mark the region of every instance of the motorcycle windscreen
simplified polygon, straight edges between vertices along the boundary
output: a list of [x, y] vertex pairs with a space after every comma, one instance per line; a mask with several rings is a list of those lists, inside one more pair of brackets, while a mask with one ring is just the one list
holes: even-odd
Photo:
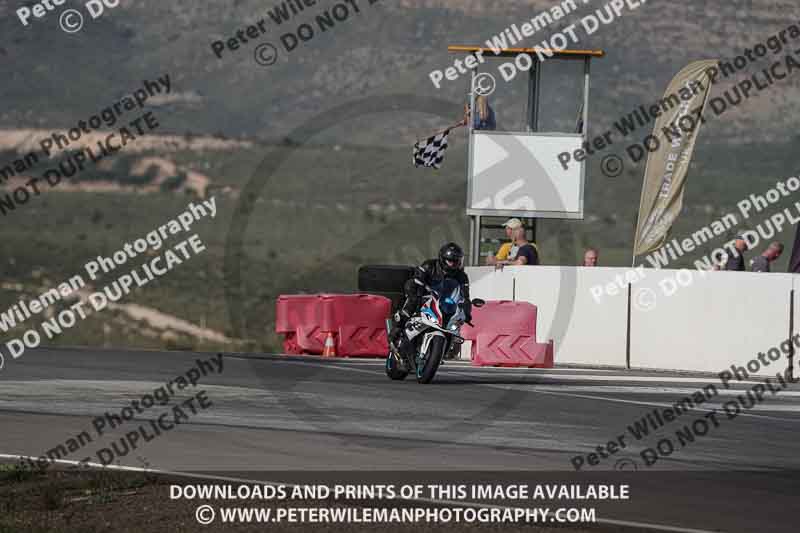
[[440, 295], [439, 302], [440, 309], [443, 315], [454, 315], [458, 310], [460, 305], [463, 301], [460, 284], [456, 280], [446, 279], [440, 283], [438, 288], [434, 287]]

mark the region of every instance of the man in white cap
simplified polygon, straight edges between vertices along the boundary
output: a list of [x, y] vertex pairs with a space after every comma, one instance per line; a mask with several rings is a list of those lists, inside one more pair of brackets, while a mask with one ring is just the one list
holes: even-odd
[[498, 261], [504, 261], [512, 259], [516, 256], [516, 246], [512, 237], [514, 231], [524, 226], [518, 218], [511, 218], [502, 225], [505, 229], [506, 236], [510, 241], [503, 243], [499, 250], [493, 255], [490, 254], [487, 258], [487, 265], [496, 265]]

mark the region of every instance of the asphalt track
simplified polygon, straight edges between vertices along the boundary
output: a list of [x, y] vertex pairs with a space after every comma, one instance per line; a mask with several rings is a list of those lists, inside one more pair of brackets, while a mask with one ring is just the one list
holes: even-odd
[[[413, 479], [438, 483], [481, 480], [499, 482], [630, 483], [632, 500], [599, 506], [604, 519], [673, 528], [677, 531], [797, 531], [793, 508], [800, 487], [797, 427], [800, 422], [800, 384], [791, 385], [729, 420], [722, 404], [746, 393], [755, 383], [735, 383], [726, 391], [715, 376], [615, 370], [560, 368], [549, 370], [475, 368], [456, 361], [443, 365], [433, 385], [388, 381], [381, 361], [252, 355], [225, 355], [223, 373], [209, 373], [194, 387], [177, 392], [175, 403], [203, 389], [213, 405], [113, 463], [178, 472], [202, 472], [229, 477], [275, 481], [348, 479], [366, 481]], [[92, 420], [108, 411], [116, 412], [196, 365], [196, 359], [209, 360], [214, 354], [109, 350], [39, 349], [7, 362], [0, 374], [0, 455], [38, 456], [85, 430], [94, 440], [65, 459], [95, 458], [95, 451], [169, 408], [157, 405], [100, 438], [93, 429]], [[712, 383], [720, 393], [637, 442], [626, 428], [656, 408], [665, 408]], [[710, 429], [648, 467], [639, 453], [665, 437], [678, 444], [675, 432], [699, 419], [707, 420]], [[571, 459], [619, 437], [626, 434], [626, 448], [576, 472]], [[716, 408], [718, 427], [703, 416]], [[496, 504], [516, 505], [520, 502], [492, 501]]]

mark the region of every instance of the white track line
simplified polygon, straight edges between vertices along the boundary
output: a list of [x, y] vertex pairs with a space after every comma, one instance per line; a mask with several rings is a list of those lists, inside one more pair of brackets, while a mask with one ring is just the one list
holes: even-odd
[[[96, 463], [84, 463], [69, 460], [55, 459], [50, 462], [66, 465], [123, 471], [156, 474], [202, 480], [210, 480], [249, 484], [294, 487], [301, 487], [302, 485], [263, 480], [255, 480], [223, 476], [174, 472], [165, 470], [117, 465], [103, 465]], [[720, 533], [720, 529], [713, 531], [658, 524], [610, 519], [597, 518], [596, 523], [631, 527], [648, 528], [652, 530], [665, 531], [680, 533]], [[417, 502], [438, 505], [447, 505], [463, 507], [473, 507], [492, 508], [504, 510], [527, 509], [523, 507], [516, 507], [495, 505], [476, 502], [442, 500], [423, 498], [413, 498], [402, 501]], [[0, 454], [0, 459], [37, 461], [37, 458], [23, 455], [5, 454]]]
[[[472, 366], [468, 361], [450, 360], [443, 363], [441, 369], [448, 373], [453, 373], [468, 370], [470, 374], [461, 374], [465, 377], [472, 377], [476, 375], [486, 375], [498, 377], [505, 375], [519, 376], [523, 375], [553, 379], [560, 379], [574, 381], [606, 381], [680, 383], [701, 383], [714, 385], [719, 389], [724, 388], [717, 378], [711, 377], [702, 377], [666, 375], [631, 375], [630, 372], [647, 372], [643, 370], [575, 368], [564, 367], [548, 369], [534, 368], [488, 367]], [[335, 364], [326, 364], [323, 358], [316, 356], [308, 356], [308, 360], [302, 359], [262, 359], [268, 361], [290, 364], [301, 364], [333, 369], [359, 371], [363, 373], [375, 373], [372, 371], [352, 367], [357, 366], [382, 367], [384, 362], [380, 360], [350, 359], [335, 359]], [[763, 381], [749, 380], [731, 381], [731, 385], [763, 384]], [[775, 378], [773, 374], [763, 378]]]
[[[573, 373], [600, 373], [631, 372], [622, 368], [618, 369], [598, 368], [599, 369], [585, 368], [557, 367], [548, 369], [540, 368], [486, 367], [473, 366], [470, 361], [457, 360], [447, 360], [444, 367], [475, 370], [495, 373], [499, 372], [537, 374], [557, 374], [566, 372]], [[327, 360], [332, 363], [330, 367], [341, 366], [383, 366], [384, 359], [354, 358], [336, 358]], [[314, 362], [323, 362], [327, 359], [318, 356], [287, 356], [295, 359], [269, 359], [257, 357], [242, 357], [234, 354], [224, 356], [227, 358], [247, 360], [254, 360], [295, 363]]]
[[[605, 375], [571, 375], [572, 369], [538, 369], [486, 367], [474, 367], [459, 363], [455, 369], [452, 362], [448, 361], [441, 367], [445, 372], [466, 377], [473, 377], [483, 372], [487, 375], [495, 376], [510, 375], [526, 375], [556, 380], [561, 379], [571, 381], [591, 381], [612, 382], [616, 381], [633, 382], [690, 383], [697, 383], [712, 384], [721, 389], [722, 385], [710, 377], [706, 378], [671, 376], [645, 376], [629, 375], [615, 372], [628, 372], [624, 370], [613, 370], [573, 369], [580, 372], [605, 372]], [[356, 368], [349, 364], [327, 364], [318, 358], [306, 360], [271, 360], [275, 362], [286, 364], [293, 364], [374, 374], [375, 371]], [[731, 385], [742, 384], [763, 384], [763, 381], [732, 381]], [[467, 369], [471, 370], [470, 374], [457, 374]], [[372, 366], [382, 366], [381, 362], [375, 361]], [[550, 370], [560, 370], [560, 373], [549, 373]], [[359, 362], [357, 366], [367, 366]]]
[[[517, 387], [525, 390], [534, 387], [538, 390], [558, 392], [562, 391], [567, 387], [570, 392], [607, 393], [661, 395], [690, 396], [699, 389], [673, 387], [633, 386], [621, 385], [617, 386], [601, 385], [568, 385], [536, 384], [532, 383], [528, 385], [510, 385], [510, 387]], [[773, 396], [770, 392], [764, 395], [765, 399], [795, 398], [800, 397], [800, 391], [781, 390]], [[713, 396], [735, 396], [745, 394], [749, 388], [739, 389], [725, 389], [717, 386], [717, 393]]]
[[[583, 375], [561, 374], [556, 375], [530, 374], [533, 377], [538, 377], [549, 379], [571, 381], [602, 381], [609, 382], [613, 381], [632, 382], [640, 382], [645, 383], [649, 382], [668, 383], [700, 383], [708, 385], [713, 385], [719, 388], [724, 387], [719, 381], [712, 377], [704, 378], [699, 377], [661, 376], [643, 376], [619, 374], [595, 375]], [[744, 380], [742, 381], [731, 381], [730, 385], [743, 384], [764, 384], [764, 381], [756, 381]], [[461, 374], [466, 377], [475, 374]], [[775, 376], [767, 376], [774, 379]]]
[[[517, 390], [523, 390], [527, 392], [549, 395], [571, 397], [596, 401], [596, 400], [637, 405], [641, 405], [655, 407], [666, 407], [673, 408], [674, 404], [659, 402], [649, 402], [580, 394], [576, 394], [564, 392], [557, 392], [538, 390], [536, 388], [522, 389]], [[800, 412], [800, 406], [784, 406], [788, 409], [782, 409], [783, 406], [763, 407], [759, 406], [763, 411], [784, 412]], [[751, 413], [741, 413], [737, 416], [742, 416], [760, 418], [782, 421], [796, 422], [798, 420], [792, 419], [780, 418]], [[515, 388], [507, 386], [491, 384], [483, 384], [488, 387], [508, 390]], [[710, 404], [704, 403], [703, 405], [709, 408], [722, 410], [722, 405], [718, 404]], [[693, 410], [702, 410], [700, 407]]]
[[283, 364], [291, 364], [318, 367], [328, 369], [342, 370], [347, 371], [365, 373], [372, 375], [376, 375], [376, 370], [367, 370], [353, 367], [349, 365], [329, 364], [325, 364], [321, 362], [315, 362], [312, 360], [307, 361], [289, 360], [276, 361]]

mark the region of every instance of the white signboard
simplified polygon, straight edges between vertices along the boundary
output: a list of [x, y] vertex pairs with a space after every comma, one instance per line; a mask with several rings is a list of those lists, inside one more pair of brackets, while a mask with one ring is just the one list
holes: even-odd
[[573, 153], [582, 146], [583, 138], [580, 134], [515, 133], [474, 131], [471, 136], [467, 215], [583, 219], [583, 190], [585, 162], [570, 161], [566, 170], [558, 158], [558, 154], [565, 152]]

